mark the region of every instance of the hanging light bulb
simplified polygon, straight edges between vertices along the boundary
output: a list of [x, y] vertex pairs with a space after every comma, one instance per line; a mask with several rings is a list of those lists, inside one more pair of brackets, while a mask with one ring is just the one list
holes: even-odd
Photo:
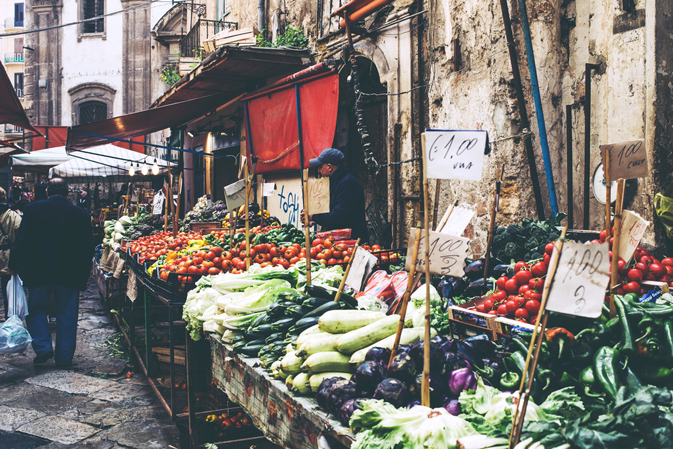
[[144, 175], [147, 175], [149, 170], [149, 169], [147, 165], [145, 160], [144, 163], [141, 169], [141, 173]]
[[131, 166], [129, 170], [128, 171], [129, 176], [134, 176], [136, 171], [135, 168], [131, 162]]
[[152, 174], [154, 175], [158, 175], [159, 173], [159, 168], [157, 159], [155, 157], [155, 160], [152, 169]]

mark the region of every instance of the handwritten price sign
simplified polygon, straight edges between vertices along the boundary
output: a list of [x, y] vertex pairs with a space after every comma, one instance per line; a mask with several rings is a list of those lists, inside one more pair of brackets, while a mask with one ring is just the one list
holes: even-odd
[[488, 140], [488, 135], [486, 131], [470, 131], [454, 130], [450, 131], [428, 130], [422, 135], [426, 156], [427, 177], [437, 179], [451, 179], [479, 181], [482, 176], [484, 154]]
[[608, 248], [608, 243], [598, 244], [585, 244], [574, 242], [567, 242], [563, 245], [558, 266], [551, 285], [546, 309], [552, 311], [566, 314], [591, 318], [596, 318], [601, 315], [606, 289], [610, 280], [610, 272]]
[[308, 192], [309, 196], [308, 207], [310, 214], [328, 213], [330, 210], [330, 189], [329, 178], [310, 178], [308, 181]]
[[600, 150], [603, 157], [603, 163], [607, 166], [605, 154], [609, 151], [610, 161], [610, 177], [612, 181], [620, 178], [627, 179], [641, 178], [649, 175], [644, 139], [636, 140], [605, 145], [600, 145]]
[[624, 210], [623, 215], [623, 219], [621, 225], [619, 252], [619, 256], [628, 262], [629, 262], [641, 240], [650, 222], [644, 219], [638, 214], [632, 211]]
[[[452, 276], [464, 276], [464, 263], [469, 247], [469, 239], [463, 237], [453, 236], [441, 233], [430, 231], [429, 234], [430, 239], [429, 250], [430, 273], [434, 274]], [[425, 272], [425, 231], [421, 230], [418, 257], [416, 267], [417, 272]], [[407, 255], [405, 269], [407, 271], [411, 270], [412, 249], [415, 243], [415, 239], [416, 231], [411, 233], [408, 245]]]
[[232, 210], [245, 204], [245, 180], [239, 180], [239, 181], [224, 187], [225, 193], [225, 199], [227, 206], [228, 210]]

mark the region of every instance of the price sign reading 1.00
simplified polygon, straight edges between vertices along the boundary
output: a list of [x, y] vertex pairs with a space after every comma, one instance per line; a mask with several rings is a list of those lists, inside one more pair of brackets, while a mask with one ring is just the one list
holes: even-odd
[[[464, 263], [469, 247], [469, 239], [430, 231], [429, 234], [430, 239], [429, 252], [430, 272], [434, 274], [452, 276], [464, 276]], [[419, 272], [425, 272], [425, 231], [421, 230], [421, 234], [416, 270]], [[416, 231], [412, 231], [409, 241], [408, 246], [405, 270], [409, 271], [411, 269], [412, 249], [414, 245]]]
[[469, 131], [455, 130], [449, 131], [427, 130], [424, 134], [427, 163], [427, 177], [437, 179], [480, 180], [482, 175], [484, 153], [488, 140], [488, 135], [486, 131]]
[[596, 318], [601, 315], [605, 292], [610, 280], [610, 273], [608, 243], [598, 244], [583, 244], [575, 242], [566, 242], [563, 246], [558, 266], [551, 285], [546, 309], [552, 311], [578, 316]]
[[600, 148], [603, 159], [604, 167], [606, 163], [605, 153], [609, 151], [610, 169], [610, 177], [612, 181], [620, 178], [629, 179], [640, 178], [649, 176], [648, 164], [644, 139], [636, 140], [605, 145], [601, 145]]

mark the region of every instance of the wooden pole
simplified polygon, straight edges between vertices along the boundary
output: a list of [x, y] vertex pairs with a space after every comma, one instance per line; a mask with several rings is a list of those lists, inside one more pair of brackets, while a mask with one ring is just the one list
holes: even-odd
[[440, 179], [436, 179], [435, 192], [434, 202], [433, 217], [432, 229], [436, 229], [437, 223], [437, 218], [439, 202], [440, 186]]
[[246, 252], [246, 270], [249, 270], [250, 266], [250, 245], [249, 222], [249, 205], [248, 201], [249, 197], [249, 186], [248, 165], [246, 160], [244, 167], [245, 191], [245, 201], [244, 205], [245, 223], [245, 230]]
[[450, 205], [445, 217], [443, 217], [438, 226], [435, 228], [436, 232], [441, 232], [444, 227], [447, 223], [453, 211], [457, 205], [457, 201], [454, 202], [454, 203]]
[[486, 283], [487, 279], [490, 262], [490, 256], [494, 233], [495, 222], [497, 211], [499, 195], [502, 179], [504, 172], [504, 164], [501, 164], [500, 168], [496, 177], [496, 190], [495, 188], [494, 198], [491, 210], [491, 218], [489, 228], [488, 240], [485, 257], [484, 274], [483, 282]]
[[623, 206], [625, 183], [625, 179], [619, 178], [617, 186], [617, 195], [615, 207], [615, 213], [614, 226], [615, 230], [614, 235], [612, 251], [613, 255], [611, 265], [610, 300], [609, 302], [611, 319], [616, 316], [616, 310], [614, 302], [614, 290], [619, 281], [618, 266], [620, 247], [620, 242]]
[[606, 211], [605, 225], [606, 233], [606, 240], [609, 241], [612, 232], [611, 227], [611, 189], [610, 156], [610, 147], [606, 148], [605, 147], [604, 167], [604, 175], [606, 186], [606, 201], [605, 205]]
[[[341, 282], [335, 297], [334, 301], [338, 301], [340, 298], [342, 293], [345, 286], [346, 279], [350, 270], [353, 261], [353, 257], [351, 257], [348, 263]], [[352, 255], [353, 254], [354, 257], [355, 255], [360, 243], [360, 238], [357, 239]]]
[[[549, 263], [549, 270], [543, 291], [542, 299], [533, 331], [526, 360], [525, 368], [522, 374], [519, 392], [519, 402], [513, 416], [512, 427], [512, 431], [510, 435], [510, 448], [514, 447], [518, 443], [525, 416], [527, 405], [530, 395], [544, 335], [549, 313], [545, 309], [554, 275], [557, 268], [564, 239], [568, 228], [565, 226], [559, 239], [554, 243], [557, 250], [553, 253]], [[534, 352], [532, 367], [530, 364], [531, 356]]]
[[418, 222], [415, 236], [415, 240], [412, 255], [410, 271], [409, 272], [407, 286], [401, 302], [400, 318], [394, 344], [391, 353], [388, 366], [390, 366], [398, 348], [401, 337], [401, 335], [404, 325], [408, 303], [412, 291], [416, 284], [414, 281], [415, 279], [415, 271], [419, 249], [421, 234], [421, 223]]
[[180, 210], [180, 206], [182, 197], [183, 177], [183, 172], [179, 173], [178, 188], [178, 192], [177, 203], [175, 207], [175, 214], [173, 220], [174, 224], [173, 229], [173, 234], [175, 238], [178, 233], [179, 229], [178, 229]]
[[308, 203], [309, 205], [308, 186], [308, 169], [304, 169], [302, 175], [302, 188], [304, 207], [304, 215], [305, 243], [306, 272], [307, 284], [311, 284], [311, 259], [310, 252], [311, 246], [309, 220], [309, 210]]
[[428, 208], [429, 197], [428, 190], [429, 186], [427, 174], [426, 147], [425, 134], [421, 134], [422, 156], [422, 173], [424, 201], [424, 219], [425, 247], [425, 279], [426, 283], [425, 318], [424, 357], [421, 396], [422, 405], [430, 407], [430, 393], [429, 389], [430, 373], [430, 330], [431, 318], [430, 295], [430, 285], [431, 279], [429, 261], [429, 250], [430, 246], [429, 229], [429, 206]]

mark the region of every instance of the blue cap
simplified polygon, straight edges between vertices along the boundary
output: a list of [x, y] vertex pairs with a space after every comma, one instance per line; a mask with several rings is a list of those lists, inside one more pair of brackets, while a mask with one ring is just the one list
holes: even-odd
[[344, 154], [340, 150], [333, 148], [325, 148], [317, 158], [312, 159], [308, 160], [311, 166], [316, 167], [327, 163], [333, 165], [341, 165], [344, 159]]

